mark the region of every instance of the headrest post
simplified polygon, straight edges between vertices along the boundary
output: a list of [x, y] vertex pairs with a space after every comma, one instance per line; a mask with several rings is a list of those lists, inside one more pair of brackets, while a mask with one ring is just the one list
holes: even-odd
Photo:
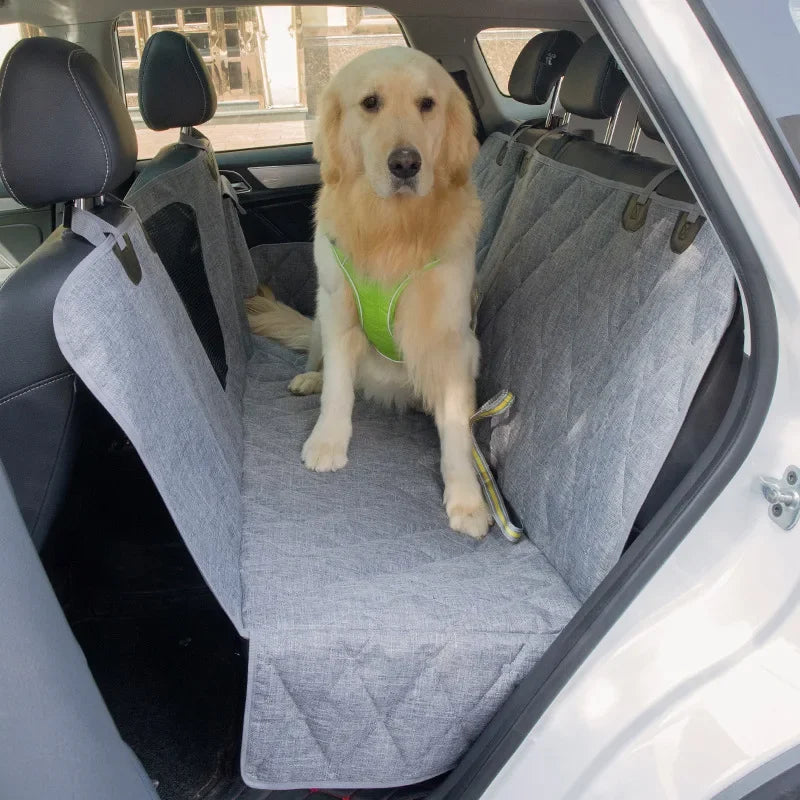
[[192, 134], [193, 128], [190, 126], [182, 126], [180, 129], [180, 134], [184, 136], [191, 137], [193, 136], [193, 132]]
[[634, 125], [629, 142], [628, 147], [628, 151], [635, 152], [638, 145], [639, 140], [641, 132], [641, 127], [638, 118], [637, 118]]
[[609, 120], [607, 126], [603, 144], [611, 144], [611, 142], [620, 112], [621, 106], [619, 102], [614, 113]]
[[652, 119], [644, 108], [641, 108], [637, 116], [637, 127], [641, 134], [654, 141], [662, 141], [659, 131], [655, 126]]
[[563, 74], [559, 79], [555, 86], [552, 94], [544, 129], [550, 129], [555, 126], [554, 121], [556, 118], [556, 110], [558, 106], [560, 89], [563, 82]]

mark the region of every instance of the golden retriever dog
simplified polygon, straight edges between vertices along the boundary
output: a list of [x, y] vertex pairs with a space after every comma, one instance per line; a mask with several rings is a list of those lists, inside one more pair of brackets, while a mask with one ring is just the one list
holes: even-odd
[[[477, 152], [473, 118], [466, 98], [442, 66], [426, 54], [408, 48], [394, 47], [365, 53], [339, 70], [321, 95], [314, 154], [321, 166], [322, 185], [316, 208], [315, 260], [319, 279], [315, 322], [276, 302], [268, 291], [249, 302], [251, 325], [256, 332], [309, 352], [307, 371], [294, 379], [289, 387], [296, 395], [322, 391], [320, 417], [302, 449], [302, 459], [309, 470], [332, 471], [345, 467], [352, 430], [351, 416], [356, 391], [390, 406], [422, 408], [433, 415], [439, 433], [445, 506], [451, 528], [476, 538], [486, 535], [490, 519], [472, 463], [470, 422], [475, 406], [475, 384], [480, 350], [471, 326], [475, 244], [481, 218], [479, 201], [471, 178], [471, 167]], [[396, 303], [394, 319], [386, 322], [401, 358], [393, 360], [372, 346], [361, 323], [362, 302], [342, 265], [342, 253], [360, 277], [390, 290], [409, 277]]]

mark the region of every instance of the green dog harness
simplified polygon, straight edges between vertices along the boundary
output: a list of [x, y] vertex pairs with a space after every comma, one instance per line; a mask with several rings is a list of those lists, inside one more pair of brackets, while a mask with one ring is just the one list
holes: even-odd
[[358, 312], [361, 327], [368, 340], [381, 355], [394, 362], [403, 362], [402, 354], [395, 340], [393, 329], [397, 304], [403, 292], [415, 275], [433, 268], [439, 263], [438, 257], [417, 271], [410, 272], [394, 286], [388, 288], [376, 281], [359, 274], [355, 269], [350, 259], [331, 241], [331, 247], [338, 264], [351, 287]]

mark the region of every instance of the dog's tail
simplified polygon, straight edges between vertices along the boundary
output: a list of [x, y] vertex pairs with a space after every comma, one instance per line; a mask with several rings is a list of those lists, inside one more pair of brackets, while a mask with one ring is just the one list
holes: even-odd
[[245, 301], [250, 328], [256, 334], [270, 338], [292, 349], [305, 352], [309, 351], [312, 331], [312, 320], [289, 306], [277, 300], [270, 288], [260, 284], [257, 294]]

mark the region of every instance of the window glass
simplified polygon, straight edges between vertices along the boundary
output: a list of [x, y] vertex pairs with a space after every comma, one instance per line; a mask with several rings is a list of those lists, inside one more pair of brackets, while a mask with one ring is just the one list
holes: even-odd
[[185, 25], [197, 24], [202, 25], [206, 23], [206, 9], [202, 7], [195, 8], [188, 8], [183, 10], [183, 20]]
[[781, 0], [771, 3], [732, 3], [726, 0], [703, 0], [705, 8], [718, 30], [712, 40], [725, 61], [732, 57], [733, 62], [729, 68], [743, 95], [763, 130], [769, 144], [797, 198], [800, 203], [800, 95], [797, 90], [797, 73], [800, 56], [800, 0]]
[[508, 95], [508, 82], [511, 71], [516, 60], [522, 49], [529, 40], [543, 30], [539, 28], [490, 28], [480, 32], [477, 37], [478, 44], [481, 51], [498, 88], [503, 94]]
[[[177, 26], [177, 12], [172, 10], [155, 10], [150, 13], [150, 22], [153, 28], [169, 26], [170, 27]], [[130, 24], [134, 24], [132, 20]], [[126, 15], [131, 17], [133, 15]]]
[[133, 11], [119, 17], [117, 27], [122, 72], [127, 104], [136, 128], [141, 159], [152, 157], [161, 147], [177, 140], [175, 131], [154, 132], [146, 128], [138, 108], [138, 70], [142, 51], [149, 36], [158, 29], [180, 30], [196, 46], [208, 68], [218, 96], [218, 108], [214, 118], [202, 126], [217, 151], [307, 142], [311, 140], [319, 94], [333, 73], [356, 56], [370, 49], [406, 44], [398, 23], [388, 12], [372, 7], [312, 6], [241, 6], [237, 7], [195, 7], [173, 10]]
[[22, 39], [41, 35], [41, 29], [36, 26], [23, 23], [12, 23], [0, 25], [0, 60], [4, 59], [7, 53], [16, 43]]

